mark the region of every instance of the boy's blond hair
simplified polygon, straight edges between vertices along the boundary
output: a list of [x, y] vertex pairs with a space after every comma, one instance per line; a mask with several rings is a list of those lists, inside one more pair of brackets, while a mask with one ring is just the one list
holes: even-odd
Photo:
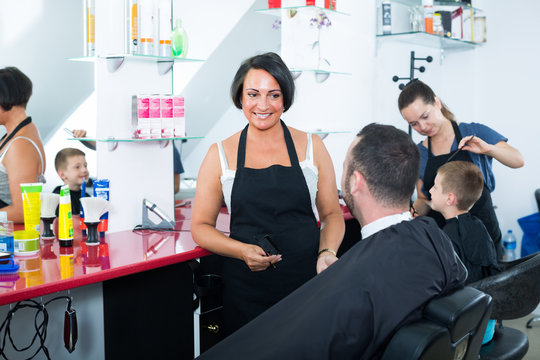
[[68, 165], [68, 159], [75, 156], [85, 156], [84, 152], [78, 149], [74, 148], [64, 148], [58, 152], [55, 158], [55, 168], [57, 172], [60, 170], [66, 170]]
[[440, 181], [442, 193], [451, 193], [455, 194], [457, 201], [456, 206], [458, 210], [467, 211], [471, 209], [474, 204], [480, 197], [482, 193], [484, 184], [482, 172], [474, 163], [466, 161], [452, 161], [441, 166], [438, 170], [437, 174], [441, 176]]

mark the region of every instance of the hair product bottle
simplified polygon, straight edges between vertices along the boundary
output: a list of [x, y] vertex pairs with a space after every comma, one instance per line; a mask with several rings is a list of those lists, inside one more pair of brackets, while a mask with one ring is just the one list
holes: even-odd
[[177, 57], [185, 58], [187, 54], [188, 48], [188, 40], [187, 35], [182, 25], [181, 19], [176, 19], [176, 25], [172, 32], [171, 37], [172, 56]]
[[434, 15], [433, 6], [433, 0], [422, 0], [423, 7], [424, 11], [424, 28], [425, 32], [433, 34], [433, 13]]
[[86, 47], [85, 51], [87, 56], [95, 56], [95, 0], [86, 0], [86, 26], [85, 30], [86, 36]]
[[382, 5], [382, 25], [383, 23], [382, 30], [384, 35], [388, 35], [391, 34], [391, 4], [390, 0], [383, 0]]

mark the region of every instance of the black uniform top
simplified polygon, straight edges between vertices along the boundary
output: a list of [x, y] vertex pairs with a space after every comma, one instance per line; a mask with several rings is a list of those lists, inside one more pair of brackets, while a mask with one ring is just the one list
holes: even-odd
[[472, 283], [488, 276], [494, 275], [500, 271], [498, 265], [497, 256], [493, 242], [483, 223], [477, 218], [469, 213], [466, 213], [447, 220], [443, 230], [448, 235], [452, 242], [456, 252], [468, 270], [468, 276], [466, 284]]
[[423, 305], [433, 297], [463, 285], [467, 275], [466, 270], [455, 254], [450, 241], [431, 218], [420, 217], [410, 221], [404, 221], [375, 233], [354, 246], [338, 261], [252, 321], [201, 355], [201, 359], [378, 359], [397, 326], [421, 319]]

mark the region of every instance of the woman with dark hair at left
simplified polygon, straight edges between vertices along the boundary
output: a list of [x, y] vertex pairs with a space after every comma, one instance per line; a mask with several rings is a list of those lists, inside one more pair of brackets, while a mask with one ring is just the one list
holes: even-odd
[[24, 222], [20, 183], [27, 183], [44, 182], [45, 158], [43, 145], [37, 128], [30, 117], [26, 113], [26, 106], [32, 94], [32, 81], [16, 67], [7, 67], [0, 70], [0, 124], [6, 128], [6, 134], [0, 140], [0, 211], [5, 211], [9, 220], [19, 223]]
[[[288, 68], [276, 53], [267, 53], [249, 58], [241, 64], [231, 86], [231, 95], [234, 105], [242, 111], [248, 122], [244, 130], [211, 146], [199, 170], [191, 224], [193, 238], [200, 246], [222, 256], [224, 284], [223, 303], [225, 333], [229, 334], [251, 320], [337, 260], [336, 254], [344, 236], [344, 221], [339, 205], [334, 170], [331, 159], [320, 137], [286, 126], [280, 116], [292, 106], [294, 94], [294, 81]], [[230, 211], [230, 238], [216, 229], [216, 222], [223, 200]], [[313, 208], [317, 209], [321, 225], [319, 230]]]

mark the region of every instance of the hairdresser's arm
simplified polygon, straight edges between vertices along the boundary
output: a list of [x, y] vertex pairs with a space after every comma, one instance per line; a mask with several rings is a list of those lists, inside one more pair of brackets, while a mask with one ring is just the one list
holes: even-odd
[[35, 183], [41, 171], [41, 162], [38, 154], [33, 146], [30, 142], [18, 140], [12, 143], [4, 158], [3, 163], [6, 169], [8, 175], [10, 192], [12, 204], [0, 209], [0, 211], [6, 211], [8, 219], [16, 223], [24, 223], [23, 206], [20, 185], [22, 183]]
[[418, 215], [422, 215], [424, 216], [428, 214], [431, 209], [430, 201], [428, 199], [424, 194], [422, 191], [423, 183], [424, 182], [420, 179], [419, 178], [416, 185], [417, 189], [417, 198], [414, 203], [413, 206], [415, 210]]
[[194, 241], [202, 247], [212, 252], [220, 255], [239, 259], [245, 261], [252, 271], [261, 271], [266, 269], [270, 264], [270, 262], [275, 263], [281, 259], [281, 255], [266, 256], [264, 252], [259, 246], [248, 244], [235, 240], [224, 235], [216, 229], [216, 222], [223, 200], [220, 178], [221, 174], [221, 169], [217, 145], [213, 144], [201, 165], [198, 175], [196, 193], [193, 208], [191, 223], [191, 230]]
[[[87, 133], [86, 130], [82, 129], [75, 129], [73, 130], [72, 130], [74, 138], [85, 138]], [[93, 150], [96, 150], [96, 142], [94, 141], [90, 141], [80, 140], [82, 144], [89, 148]]]
[[[319, 247], [319, 251], [325, 249], [329, 249], [337, 253], [343, 239], [345, 230], [344, 218], [340, 208], [333, 164], [331, 158], [320, 137], [313, 135], [314, 155], [315, 164], [318, 169], [318, 188], [316, 200], [316, 204], [321, 223], [321, 227]], [[337, 260], [337, 257], [330, 252], [326, 251], [321, 253], [317, 260], [317, 273], [320, 273]]]
[[478, 137], [468, 136], [462, 139], [459, 145], [461, 147], [465, 150], [484, 155], [490, 156], [502, 163], [502, 164], [512, 168], [521, 168], [524, 164], [524, 159], [521, 153], [515, 148], [508, 144], [504, 141], [500, 141], [496, 144], [492, 145], [487, 143]]

